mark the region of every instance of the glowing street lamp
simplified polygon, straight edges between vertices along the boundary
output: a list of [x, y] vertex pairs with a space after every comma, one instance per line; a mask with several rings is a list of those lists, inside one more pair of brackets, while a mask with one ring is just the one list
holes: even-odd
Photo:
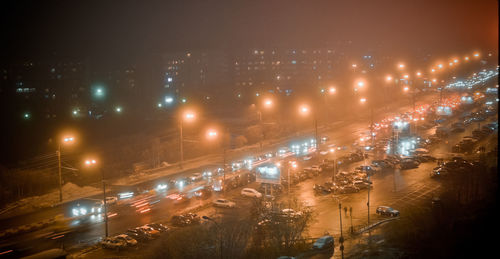
[[472, 55], [475, 57], [479, 57], [479, 53], [477, 52], [476, 52]]
[[409, 79], [409, 75], [407, 74], [406, 73], [403, 77], [406, 79]]
[[185, 111], [182, 115], [179, 121], [180, 135], [180, 141], [179, 139], [180, 145], [180, 168], [183, 168], [184, 153], [183, 152], [183, 123], [184, 121], [189, 122], [191, 122], [195, 120], [195, 113], [191, 111]]
[[336, 92], [336, 88], [334, 87], [330, 87], [328, 91], [330, 95], [337, 93]]
[[464, 59], [465, 61], [469, 61], [469, 57], [467, 55]]
[[264, 102], [264, 107], [269, 108], [273, 106], [273, 101], [270, 99], [266, 99]]
[[303, 105], [299, 107], [299, 111], [301, 115], [308, 115], [310, 111], [309, 107], [307, 105]]
[[360, 103], [364, 104], [365, 102], [366, 104], [367, 99], [365, 98], [360, 98]]
[[398, 64], [398, 69], [403, 70], [405, 68], [405, 64], [401, 63]]
[[442, 69], [443, 68], [443, 64], [439, 64], [437, 65], [439, 69]]
[[208, 140], [212, 140], [216, 139], [218, 135], [216, 130], [212, 129], [208, 129], [210, 130], [207, 130], [206, 136]]
[[61, 144], [63, 144], [65, 145], [73, 143], [75, 140], [74, 136], [64, 136], [58, 143], [58, 148], [56, 152], [56, 153], [58, 160], [58, 168], [59, 188], [59, 195], [60, 201], [61, 203], [63, 199], [62, 190], [62, 179], [61, 168], [62, 170], [61, 161]]
[[421, 72], [417, 72], [416, 75], [418, 77], [419, 77], [423, 74]]
[[393, 77], [392, 79], [392, 76], [388, 75], [387, 77], [386, 75], [386, 81], [388, 82], [392, 81]]

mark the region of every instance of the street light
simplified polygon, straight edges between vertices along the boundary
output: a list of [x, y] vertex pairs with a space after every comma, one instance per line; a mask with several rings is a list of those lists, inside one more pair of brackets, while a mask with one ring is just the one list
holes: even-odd
[[[316, 111], [314, 111], [313, 118], [314, 122], [315, 136], [316, 153], [318, 153], [319, 148], [318, 133], [318, 129], [317, 116]], [[310, 114], [311, 110], [309, 106], [305, 104], [304, 104], [300, 106], [299, 107], [299, 113], [303, 116], [307, 116]]]
[[58, 148], [56, 152], [56, 154], [58, 158], [58, 167], [59, 187], [59, 199], [61, 203], [63, 199], [62, 188], [62, 179], [61, 168], [62, 170], [61, 163], [61, 144], [65, 144], [63, 145], [69, 144], [74, 142], [75, 140], [74, 136], [66, 136], [62, 138], [62, 141], [59, 141], [58, 144]]
[[103, 191], [104, 214], [105, 226], [105, 237], [108, 237], [108, 217], [107, 212], [106, 193], [106, 188], [104, 176], [104, 170], [102, 170], [98, 164], [96, 159], [92, 158], [93, 159], [89, 159], [85, 160], [85, 165], [88, 167], [93, 167], [97, 166], [101, 174], [102, 185]]
[[398, 69], [403, 70], [405, 68], [405, 64], [401, 63], [398, 64]]
[[182, 170], [183, 166], [184, 155], [183, 150], [183, 123], [184, 121], [189, 122], [191, 122], [195, 120], [195, 113], [191, 111], [185, 111], [181, 116], [179, 120], [180, 136], [180, 167]]

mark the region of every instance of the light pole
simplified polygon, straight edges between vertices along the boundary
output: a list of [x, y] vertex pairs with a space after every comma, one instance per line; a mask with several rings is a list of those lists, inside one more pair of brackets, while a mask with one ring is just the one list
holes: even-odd
[[[317, 115], [315, 111], [313, 113], [313, 119], [315, 134], [315, 144], [316, 146], [315, 151], [316, 155], [319, 151], [318, 131]], [[299, 113], [304, 116], [306, 116], [310, 114], [311, 112], [311, 110], [309, 106], [304, 104], [299, 107]]]
[[341, 254], [342, 254], [342, 258], [344, 258], [344, 252], [343, 254], [344, 248], [343, 243], [344, 241], [342, 227], [342, 215], [341, 217], [342, 206], [339, 200], [339, 212], [340, 228], [340, 238], [339, 238]]
[[179, 163], [181, 170], [183, 167], [184, 156], [183, 147], [183, 123], [185, 119], [188, 122], [190, 122], [194, 120], [195, 118], [195, 114], [192, 112], [188, 111], [183, 113], [179, 120], [180, 135], [179, 143], [180, 141], [180, 165]]
[[[105, 237], [108, 237], [108, 218], [107, 211], [106, 192], [106, 187], [104, 175], [104, 171], [99, 165], [98, 168], [99, 172], [100, 170], [102, 183], [103, 193], [103, 201], [104, 211], [105, 231]], [[89, 167], [92, 167], [97, 165], [97, 161], [94, 159], [89, 159], [85, 161], [85, 165]]]
[[56, 152], [58, 160], [58, 170], [59, 188], [59, 200], [61, 203], [63, 199], [62, 188], [62, 176], [61, 169], [62, 171], [61, 160], [61, 143], [67, 144], [70, 143], [74, 142], [74, 137], [70, 136], [69, 137], [65, 137], [62, 139], [62, 143], [60, 140], [58, 143], [58, 148]]
[[[262, 135], [260, 139], [259, 137], [259, 144], [261, 151], [262, 149], [262, 142], [265, 137], [263, 126], [262, 115], [262, 110], [259, 108], [257, 108], [257, 112], [259, 117], [259, 126], [262, 132]], [[266, 109], [271, 109], [274, 104], [273, 100], [269, 98], [268, 98], [264, 100], [262, 104], [262, 107]]]
[[202, 216], [203, 219], [208, 220], [212, 222], [213, 222], [216, 227], [217, 231], [219, 235], [219, 244], [220, 254], [220, 258], [223, 258], [223, 244], [222, 235], [222, 231], [219, 224], [213, 219], [209, 217], [204, 215], [205, 216]]
[[[222, 189], [225, 194], [225, 182], [226, 162], [226, 146], [224, 142], [225, 141], [224, 137], [224, 133], [221, 133], [222, 137], [220, 139], [223, 150], [223, 174]], [[207, 132], [206, 136], [209, 141], [214, 141], [219, 138], [219, 135], [217, 130], [213, 129], [208, 129]]]

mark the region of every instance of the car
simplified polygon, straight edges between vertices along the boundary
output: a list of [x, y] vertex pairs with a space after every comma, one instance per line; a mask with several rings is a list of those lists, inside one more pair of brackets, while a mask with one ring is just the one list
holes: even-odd
[[160, 223], [150, 223], [145, 225], [148, 226], [160, 232], [166, 232], [170, 229], [167, 226]]
[[121, 234], [114, 237], [114, 238], [121, 241], [126, 243], [129, 246], [136, 246], [138, 242], [137, 241], [137, 240], [126, 234]]
[[126, 233], [126, 234], [135, 239], [138, 241], [146, 241], [151, 240], [154, 238], [149, 235], [145, 233], [144, 232], [137, 229], [128, 229]]
[[91, 213], [94, 214], [99, 214], [103, 212], [104, 212], [104, 205], [102, 201], [99, 201], [95, 202], [91, 209]]
[[118, 250], [123, 248], [127, 246], [127, 243], [124, 241], [111, 237], [107, 237], [109, 238], [106, 238], [100, 242], [103, 248], [111, 249], [115, 249]]
[[296, 217], [301, 217], [303, 215], [302, 211], [296, 211], [290, 208], [286, 208], [281, 210], [281, 216], [287, 217], [298, 218]]
[[106, 197], [106, 204], [108, 205], [112, 205], [117, 203], [118, 199], [117, 197], [111, 196], [110, 197]]
[[329, 194], [331, 193], [331, 189], [328, 187], [323, 186], [318, 184], [314, 184], [313, 186], [313, 190], [314, 190], [316, 194]]
[[394, 217], [401, 215], [399, 211], [387, 206], [380, 206], [376, 209], [376, 213], [380, 215], [382, 215]]
[[245, 197], [261, 198], [263, 194], [254, 189], [250, 188], [243, 188], [241, 191], [241, 195]]
[[189, 202], [189, 199], [186, 194], [182, 193], [174, 193], [167, 196], [165, 197], [171, 200], [174, 204], [178, 205], [183, 204]]
[[217, 199], [212, 202], [215, 207], [230, 208], [235, 208], [235, 202], [230, 201], [226, 199]]
[[205, 187], [201, 189], [194, 192], [194, 196], [199, 199], [203, 199], [204, 200], [209, 198], [212, 194], [211, 188], [209, 187]]
[[435, 167], [432, 171], [430, 175], [432, 177], [437, 177], [444, 176], [448, 175], [449, 171], [448, 169], [441, 167]]
[[336, 192], [342, 194], [346, 194], [359, 192], [360, 190], [359, 188], [353, 185], [344, 185], [346, 186], [342, 186], [337, 189]]
[[174, 215], [171, 220], [172, 225], [177, 227], [181, 227], [186, 226], [198, 224], [200, 223], [200, 217], [196, 214], [192, 213], [188, 213], [186, 214], [178, 215]]
[[318, 172], [322, 172], [322, 168], [318, 165], [312, 165], [311, 168], [312, 171]]
[[412, 159], [405, 159], [400, 162], [400, 167], [402, 170], [409, 169], [418, 168], [419, 164], [421, 164], [417, 161]]
[[201, 180], [203, 177], [201, 173], [194, 173], [194, 174], [190, 176], [190, 180], [194, 182], [195, 181]]
[[357, 181], [353, 181], [353, 185], [360, 189], [363, 189], [372, 188], [372, 185], [371, 184], [361, 180], [355, 180]]
[[312, 247], [313, 250], [318, 250], [333, 249], [334, 247], [334, 240], [333, 236], [327, 235], [326, 235], [317, 239], [314, 243]]
[[144, 226], [140, 226], [139, 229], [145, 232], [153, 237], [158, 237], [160, 235], [160, 231], [157, 230], [147, 225], [142, 225]]

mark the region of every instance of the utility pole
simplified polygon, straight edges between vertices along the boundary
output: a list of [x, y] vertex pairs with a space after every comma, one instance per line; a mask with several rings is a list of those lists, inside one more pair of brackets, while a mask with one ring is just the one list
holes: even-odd
[[180, 162], [180, 168], [183, 169], [183, 162], [184, 158], [183, 149], [183, 118], [180, 118], [179, 124], [180, 130]]
[[56, 153], [57, 153], [58, 161], [58, 169], [59, 187], [59, 200], [61, 203], [63, 199], [62, 190], [62, 182], [61, 165], [61, 147], [60, 142], [58, 145], [58, 149]]
[[101, 173], [102, 182], [103, 192], [104, 212], [105, 228], [105, 237], [108, 237], [108, 219], [107, 210], [106, 193], [106, 186], [104, 176], [104, 171], [99, 166]]
[[342, 215], [341, 217], [342, 206], [339, 200], [339, 212], [340, 228], [340, 238], [339, 238], [341, 254], [342, 254], [342, 258], [344, 258], [344, 254], [343, 252], [344, 248], [343, 243], [344, 241], [342, 229]]

